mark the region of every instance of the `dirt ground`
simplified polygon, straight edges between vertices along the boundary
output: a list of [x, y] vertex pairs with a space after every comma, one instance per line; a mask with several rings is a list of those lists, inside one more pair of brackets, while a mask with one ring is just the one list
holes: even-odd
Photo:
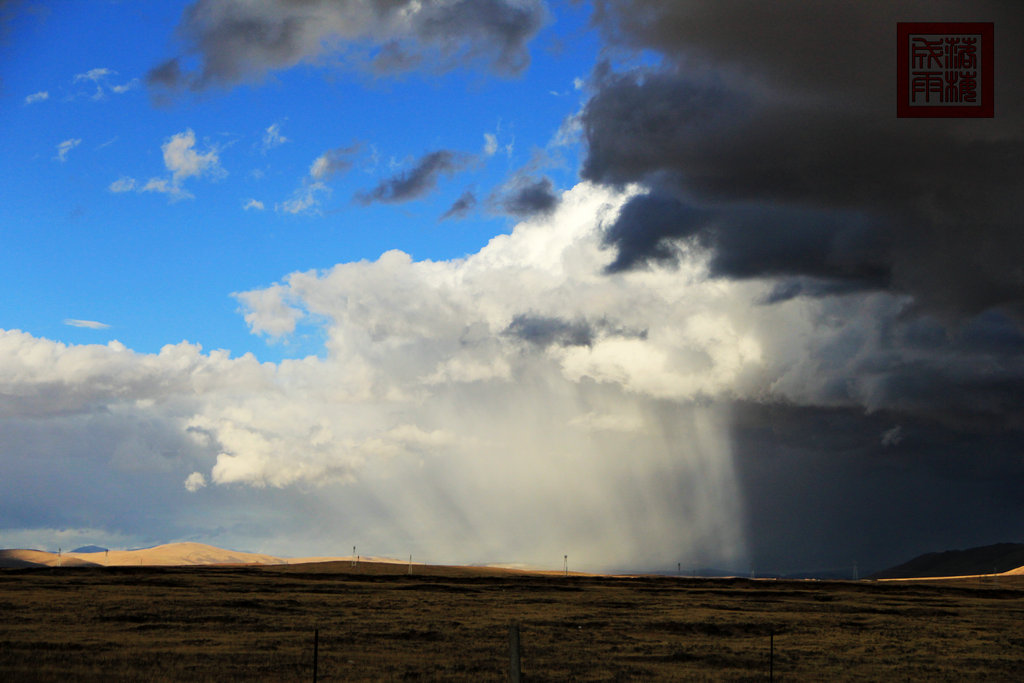
[[318, 680], [389, 680], [502, 681], [509, 675], [509, 624], [520, 624], [524, 681], [694, 680], [805, 681], [872, 680], [1019, 680], [1024, 663], [1024, 578], [922, 583], [830, 582], [660, 577], [612, 577], [544, 575], [432, 567], [363, 564], [335, 563], [279, 567], [95, 568], [0, 570], [0, 681], [131, 680], [313, 680], [315, 633]]

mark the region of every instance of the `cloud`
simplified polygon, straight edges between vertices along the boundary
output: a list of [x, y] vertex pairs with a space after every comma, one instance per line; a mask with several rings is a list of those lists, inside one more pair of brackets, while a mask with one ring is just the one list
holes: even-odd
[[465, 190], [445, 213], [441, 216], [439, 220], [446, 220], [450, 218], [462, 218], [466, 216], [476, 204], [477, 200], [475, 194], [470, 190]]
[[49, 91], [40, 91], [29, 95], [25, 97], [24, 102], [26, 105], [35, 103], [45, 101], [49, 98]]
[[583, 320], [567, 321], [554, 317], [537, 316], [526, 314], [520, 314], [513, 319], [505, 332], [540, 347], [546, 347], [553, 344], [564, 346], [591, 346], [596, 337], [595, 330], [590, 324]]
[[247, 200], [243, 206], [243, 210], [247, 211], [252, 209], [260, 211], [264, 210], [265, 207], [263, 202], [255, 199], [249, 198], [251, 199]]
[[63, 141], [57, 145], [57, 155], [56, 159], [63, 163], [65, 162], [70, 151], [72, 150], [81, 144], [82, 140], [77, 138], [73, 138]]
[[570, 427], [593, 432], [620, 432], [627, 433], [642, 432], [645, 427], [645, 419], [639, 414], [603, 414], [592, 411], [573, 418], [566, 425]]
[[318, 213], [321, 199], [324, 195], [330, 195], [331, 189], [327, 183], [336, 176], [346, 172], [353, 166], [352, 158], [362, 150], [362, 144], [356, 144], [335, 148], [326, 151], [315, 159], [310, 166], [309, 171], [299, 188], [294, 191], [291, 198], [274, 206], [277, 211], [291, 214]]
[[117, 180], [113, 182], [108, 186], [108, 190], [114, 193], [122, 193], [131, 191], [136, 188], [136, 183], [135, 179], [127, 176], [123, 176]]
[[487, 156], [492, 156], [498, 151], [498, 145], [497, 138], [494, 134], [486, 133], [484, 135], [485, 139], [484, 154]]
[[[985, 500], [992, 482], [971, 467], [1016, 467], [1024, 421], [1023, 333], [1009, 316], [995, 310], [967, 319], [955, 331], [914, 310], [910, 297], [877, 290], [761, 304], [777, 278], [715, 276], [713, 252], [682, 248], [672, 259], [609, 271], [619, 254], [606, 245], [607, 232], [648, 189], [638, 186], [620, 190], [584, 183], [566, 192], [552, 213], [525, 221], [466, 258], [420, 262], [399, 251], [322, 270], [290, 273], [277, 283], [234, 294], [250, 331], [274, 341], [312, 334], [324, 342], [317, 355], [268, 364], [183, 342], [147, 355], [118, 345], [65, 345], [15, 331], [0, 332], [0, 447], [20, 489], [54, 491], [103, 476], [94, 509], [117, 510], [118, 492], [130, 481], [170, 523], [161, 533], [187, 528], [209, 540], [261, 538], [284, 532], [315, 547], [369, 533], [385, 552], [412, 552], [449, 561], [535, 561], [569, 552], [593, 568], [670, 566], [682, 556], [696, 563], [804, 563], [854, 552], [808, 521], [807, 510], [826, 509], [849, 539], [859, 523], [883, 521], [873, 506], [857, 514], [856, 499], [875, 500], [890, 520], [923, 506], [948, 521], [932, 491], [964, 490], [958, 511]], [[877, 558], [907, 550], [891, 533], [878, 532], [856, 545]], [[0, 506], [33, 506], [30, 498], [0, 483]], [[995, 490], [1003, 518], [1020, 507], [1014, 491]], [[73, 511], [61, 509], [53, 526], [75, 526]]]
[[75, 83], [86, 81], [97, 83], [111, 75], [115, 75], [116, 72], [106, 68], [95, 68], [86, 72], [75, 75], [74, 80]]
[[[895, 23], [913, 14], [914, 2], [894, 2], [882, 7], [854, 5], [837, 8], [794, 2], [763, 4], [742, 0], [712, 5], [610, 0], [597, 4], [595, 20], [608, 39], [619, 46], [661, 52], [659, 66], [601, 67], [594, 72], [595, 92], [580, 115], [587, 149], [581, 175], [588, 180], [616, 185], [641, 182], [660, 198], [677, 201], [708, 218], [702, 225], [687, 224], [694, 242], [713, 253], [719, 274], [730, 277], [791, 276], [796, 283], [810, 281], [909, 294], [922, 308], [950, 318], [969, 317], [994, 306], [1022, 314], [1024, 283], [1012, 255], [1024, 250], [1024, 236], [1013, 226], [1022, 189], [1024, 98], [1014, 91], [1000, 100], [998, 117], [986, 122], [950, 119], [930, 127], [894, 117], [891, 47]], [[680, 227], [665, 221], [662, 240], [654, 226], [620, 226], [612, 245], [626, 249], [622, 264], [661, 260]], [[1012, 33], [1024, 24], [1004, 4], [988, 2], [971, 8]], [[1021, 61], [998, 45], [996, 59], [1010, 83], [1024, 74]], [[961, 3], [940, 3], [931, 8], [931, 19], [962, 19]], [[625, 235], [631, 229], [642, 230], [649, 253], [638, 252], [641, 242]], [[771, 41], [753, 27], [775, 25]], [[749, 18], [741, 27], [733, 19], [736, 15]], [[852, 61], [843, 56], [855, 52], [863, 56]]]
[[881, 440], [881, 444], [884, 446], [895, 446], [900, 444], [905, 437], [902, 426], [901, 425], [897, 425], [882, 433]]
[[219, 164], [218, 152], [214, 147], [203, 153], [198, 152], [195, 147], [196, 141], [194, 133], [190, 128], [173, 136], [162, 145], [163, 158], [167, 170], [172, 172], [172, 181], [175, 186], [179, 186], [187, 178], [208, 175], [216, 176], [224, 173]]
[[148, 85], [168, 89], [175, 89], [181, 86], [185, 79], [185, 74], [181, 71], [178, 58], [172, 58], [153, 68], [146, 74], [146, 81]]
[[504, 212], [519, 217], [526, 217], [539, 214], [550, 214], [556, 207], [560, 198], [554, 191], [553, 182], [549, 178], [544, 177], [534, 180], [524, 175], [518, 175], [512, 181], [501, 188], [492, 196], [492, 201]]
[[88, 320], [74, 319], [64, 319], [64, 324], [69, 326], [93, 329], [99, 330], [100, 329], [106, 329], [110, 327], [110, 325], [100, 322]]
[[355, 144], [349, 146], [328, 150], [315, 159], [309, 170], [309, 177], [315, 181], [321, 181], [330, 179], [336, 175], [345, 172], [351, 168], [352, 164], [351, 158], [363, 149], [361, 144]]
[[169, 195], [172, 201], [176, 201], [184, 199], [191, 199], [195, 196], [166, 178], [151, 178], [143, 186], [138, 189], [139, 192], [150, 192]]
[[123, 94], [137, 88], [140, 83], [139, 78], [134, 78], [124, 83], [111, 85], [109, 82], [112, 76], [116, 76], [118, 72], [107, 68], [95, 68], [85, 72], [74, 75], [73, 83], [86, 83], [94, 85], [96, 89], [91, 97], [95, 100], [103, 100], [109, 91], [115, 94]]
[[[376, 260], [340, 264], [326, 271], [289, 274], [281, 283], [236, 295], [250, 330], [276, 339], [321, 327], [325, 344], [322, 355], [269, 364], [181, 343], [152, 354], [134, 353], [119, 344], [68, 346], [11, 330], [0, 335], [0, 450], [32, 455], [12, 470], [68, 456], [74, 464], [67, 477], [81, 476], [79, 468], [105, 473], [113, 491], [127, 480], [146, 483], [147, 505], [213, 535], [209, 519], [223, 520], [228, 496], [267, 509], [267, 500], [292, 501], [272, 509], [324, 506], [315, 517], [348, 520], [329, 534], [349, 539], [356, 528], [372, 529], [387, 547], [458, 561], [543, 561], [551, 552], [571, 552], [591, 567], [628, 557], [640, 564], [685, 547], [718, 559], [739, 557], [743, 546], [730, 465], [716, 426], [717, 410], [687, 404], [688, 397], [722, 390], [745, 363], [729, 351], [745, 334], [731, 323], [719, 284], [676, 295], [675, 279], [652, 273], [616, 283], [599, 272], [610, 255], [602, 248], [596, 215], [624, 201], [615, 194], [580, 186], [545, 220], [521, 225], [468, 258], [437, 262], [413, 260], [402, 252], [387, 252]], [[647, 421], [638, 433], [635, 419], [581, 418], [571, 430], [564, 427], [582, 415], [645, 415], [664, 396], [682, 399], [678, 409]], [[620, 330], [645, 328], [649, 322], [637, 300], [665, 301], [651, 315], [662, 322], [643, 336]], [[704, 431], [676, 455], [671, 446], [682, 424]], [[712, 344], [694, 318], [714, 328], [712, 350], [675, 353], [674, 344]], [[174, 503], [174, 491], [195, 493], [204, 480], [207, 486], [193, 504]], [[21, 486], [34, 487], [41, 473], [22, 472]], [[94, 510], [117, 507], [117, 499], [91, 502]], [[65, 485], [47, 474], [49, 491]], [[205, 506], [185, 520], [190, 504]], [[619, 354], [623, 342], [636, 347]]]
[[217, 147], [211, 147], [204, 151], [198, 151], [194, 132], [189, 128], [168, 138], [161, 147], [165, 169], [171, 173], [170, 177], [151, 177], [144, 185], [139, 185], [133, 177], [123, 176], [109, 185], [108, 190], [115, 193], [124, 193], [134, 190], [138, 192], [150, 192], [169, 195], [172, 201], [194, 198], [194, 195], [183, 187], [184, 182], [190, 178], [207, 177], [217, 181], [228, 173], [220, 166], [219, 153]]
[[123, 84], [111, 86], [110, 90], [116, 94], [123, 94], [139, 87], [141, 81], [137, 78], [134, 78]]
[[289, 139], [283, 136], [280, 132], [280, 124], [274, 123], [266, 128], [262, 141], [261, 150], [264, 153], [289, 141]]
[[322, 182], [307, 182], [293, 193], [292, 198], [275, 205], [276, 210], [291, 214], [297, 214], [315, 212], [319, 204], [319, 195], [330, 193], [330, 188]]
[[150, 71], [146, 79], [152, 85], [174, 90], [186, 88], [197, 90], [258, 80], [273, 71], [330, 57], [344, 65], [369, 66], [375, 72], [384, 73], [431, 66], [440, 70], [482, 61], [497, 73], [512, 74], [522, 71], [529, 62], [526, 46], [545, 21], [546, 13], [540, 0], [459, 0], [453, 1], [372, 0], [368, 2], [335, 2], [327, 0], [310, 0], [298, 4], [285, 0], [274, 0], [256, 5], [238, 0], [197, 0], [185, 9], [178, 30], [188, 46], [187, 54], [200, 62], [196, 72], [182, 71], [182, 54], [167, 60]]
[[435, 187], [438, 179], [442, 175], [449, 175], [464, 168], [467, 162], [467, 158], [455, 152], [447, 150], [439, 150], [425, 155], [410, 169], [391, 178], [383, 180], [373, 190], [357, 194], [356, 199], [363, 204], [370, 204], [375, 202], [388, 203], [398, 203], [408, 201], [425, 195]]
[[186, 479], [184, 483], [186, 490], [193, 493], [202, 488], [206, 487], [207, 483], [206, 477], [201, 472], [192, 472]]

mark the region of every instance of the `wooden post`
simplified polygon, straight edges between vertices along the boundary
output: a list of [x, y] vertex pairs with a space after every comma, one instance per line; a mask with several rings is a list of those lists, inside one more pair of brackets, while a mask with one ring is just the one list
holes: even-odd
[[521, 657], [519, 624], [513, 621], [510, 625], [509, 637], [510, 659], [510, 663], [509, 680], [513, 683], [520, 683], [521, 679]]
[[313, 683], [317, 683], [318, 675], [318, 629], [314, 629], [314, 646], [313, 669]]

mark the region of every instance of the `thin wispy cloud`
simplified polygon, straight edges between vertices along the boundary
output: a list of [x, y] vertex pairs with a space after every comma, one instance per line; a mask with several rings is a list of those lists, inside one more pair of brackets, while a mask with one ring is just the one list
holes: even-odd
[[74, 327], [98, 330], [110, 328], [110, 325], [105, 323], [89, 320], [68, 318], [63, 321], [65, 325]]
[[264, 154], [271, 149], [278, 147], [288, 142], [290, 140], [281, 134], [280, 123], [273, 123], [265, 129], [261, 144], [261, 150]]
[[82, 142], [81, 138], [71, 138], [62, 142], [57, 145], [57, 156], [54, 158], [62, 163], [66, 161], [69, 154], [72, 150], [79, 146]]
[[123, 176], [117, 180], [112, 182], [108, 187], [108, 191], [115, 193], [122, 193], [131, 191], [136, 188], [137, 183], [135, 179], [127, 176]]

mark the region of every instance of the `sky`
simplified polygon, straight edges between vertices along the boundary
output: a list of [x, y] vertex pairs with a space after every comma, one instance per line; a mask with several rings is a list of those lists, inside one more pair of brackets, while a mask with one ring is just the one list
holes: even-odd
[[[1024, 72], [1023, 15], [1013, 0], [860, 2], [437, 0], [78, 0], [0, 0], [0, 288], [0, 547], [70, 548], [90, 543], [120, 550], [182, 540], [288, 556], [363, 554], [444, 563], [498, 563], [600, 570], [719, 568], [782, 573], [858, 566], [862, 575], [931, 551], [1024, 540], [1024, 137]], [[991, 118], [897, 119], [895, 37], [899, 21], [991, 21], [995, 28], [995, 115]]]

